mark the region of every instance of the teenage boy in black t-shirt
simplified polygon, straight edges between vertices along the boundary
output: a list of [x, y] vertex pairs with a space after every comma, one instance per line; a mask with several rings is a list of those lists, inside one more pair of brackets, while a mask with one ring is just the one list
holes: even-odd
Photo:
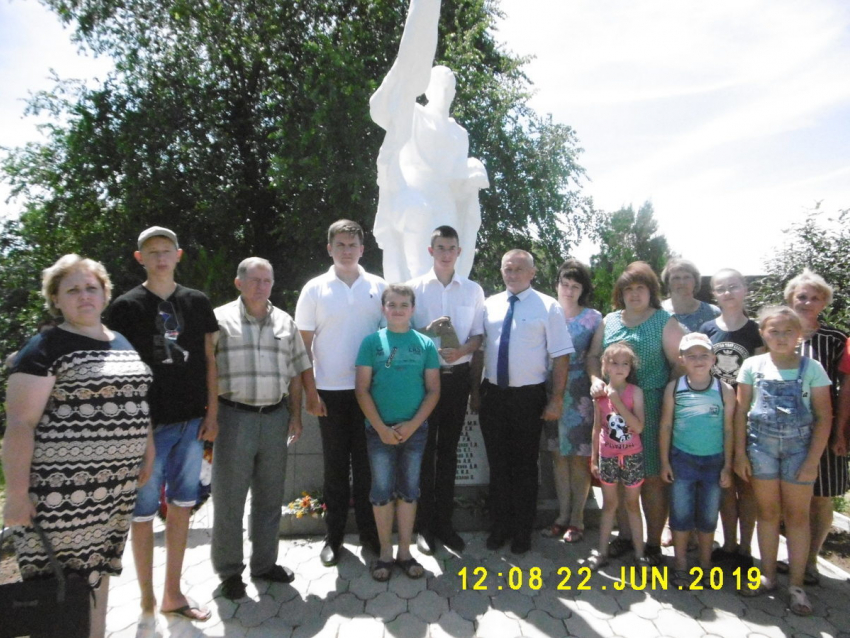
[[213, 341], [218, 325], [210, 302], [203, 293], [175, 284], [174, 271], [182, 255], [175, 233], [165, 228], [153, 226], [140, 234], [135, 258], [146, 270], [147, 280], [114, 301], [109, 314], [109, 326], [125, 336], [153, 371], [154, 380], [149, 392], [149, 399], [156, 450], [153, 476], [139, 492], [132, 527], [132, 545], [141, 594], [142, 613], [137, 636], [156, 635], [155, 598], [152, 580], [153, 542], [153, 519], [159, 507], [160, 493], [164, 482], [168, 504], [165, 539], [167, 555], [165, 583], [161, 607], [162, 614], [174, 614], [195, 621], [206, 621], [212, 613], [188, 601], [181, 589], [180, 580], [191, 512], [197, 501], [204, 440], [213, 441], [217, 433], [217, 377]]

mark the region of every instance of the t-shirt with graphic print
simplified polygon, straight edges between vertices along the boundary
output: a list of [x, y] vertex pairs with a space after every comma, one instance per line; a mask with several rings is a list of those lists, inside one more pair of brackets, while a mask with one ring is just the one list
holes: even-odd
[[219, 328], [211, 303], [202, 292], [179, 285], [167, 299], [163, 299], [140, 284], [115, 300], [108, 311], [108, 326], [123, 334], [153, 372], [154, 380], [149, 393], [152, 420], [155, 426], [176, 423], [205, 416], [207, 398], [205, 342], [206, 334], [217, 332]]
[[[630, 431], [624, 418], [618, 413], [616, 408], [607, 396], [603, 396], [596, 399], [602, 420], [602, 425], [599, 437], [600, 457], [607, 458], [635, 454], [644, 450], [639, 434]], [[628, 384], [626, 388], [620, 395], [623, 404], [631, 411], [634, 405], [634, 393], [636, 385]]]
[[707, 335], [713, 344], [712, 349], [717, 361], [712, 368], [712, 375], [736, 388], [738, 373], [743, 362], [750, 357], [754, 355], [757, 348], [763, 347], [763, 342], [756, 322], [751, 319], [740, 329], [733, 331], [726, 331], [719, 327], [716, 319], [705, 323], [700, 327], [699, 332]]
[[385, 328], [366, 337], [361, 344], [355, 365], [373, 368], [370, 392], [384, 425], [391, 425], [412, 419], [426, 396], [424, 373], [426, 369], [438, 369], [440, 365], [436, 346], [430, 338], [413, 330], [399, 334]]

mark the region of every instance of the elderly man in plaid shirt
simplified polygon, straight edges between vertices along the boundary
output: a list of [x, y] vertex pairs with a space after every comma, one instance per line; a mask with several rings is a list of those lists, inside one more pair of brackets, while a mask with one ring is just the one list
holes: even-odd
[[294, 579], [292, 570], [277, 564], [279, 524], [283, 502], [287, 446], [298, 439], [302, 431], [301, 414], [302, 387], [307, 393], [308, 411], [318, 411], [318, 399], [310, 360], [299, 332], [291, 316], [272, 305], [269, 299], [274, 280], [272, 266], [267, 260], [251, 256], [240, 263], [234, 284], [241, 294], [239, 298], [214, 310], [219, 324], [216, 352], [218, 372], [220, 430], [213, 461], [213, 501], [215, 510], [211, 554], [214, 569], [222, 581], [221, 594], [231, 600], [244, 597], [247, 590], [240, 574], [244, 571], [242, 523], [248, 488], [252, 493], [250, 537], [253, 543], [250, 564], [250, 578], [287, 583]]

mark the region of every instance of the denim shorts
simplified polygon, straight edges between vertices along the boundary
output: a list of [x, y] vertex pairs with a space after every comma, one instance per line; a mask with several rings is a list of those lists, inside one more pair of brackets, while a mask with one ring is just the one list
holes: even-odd
[[366, 423], [366, 440], [372, 479], [370, 495], [370, 502], [376, 506], [382, 506], [396, 499], [400, 499], [410, 503], [417, 501], [420, 494], [420, 473], [423, 456], [428, 437], [428, 424], [426, 420], [404, 443], [397, 445], [386, 445], [371, 425]]
[[180, 507], [192, 507], [198, 502], [201, 470], [203, 458], [203, 441], [197, 440], [202, 418], [187, 421], [157, 426], [154, 429], [154, 439], [156, 452], [153, 472], [148, 482], [139, 489], [133, 516], [133, 522], [144, 522], [152, 520], [159, 508], [160, 499], [163, 483], [166, 487], [166, 500], [168, 504]]
[[674, 479], [671, 489], [670, 528], [675, 531], [688, 532], [694, 529], [704, 533], [712, 533], [716, 530], [721, 498], [720, 476], [725, 460], [724, 453], [703, 456], [690, 454], [672, 446], [671, 453], [671, 463]]
[[627, 487], [633, 487], [640, 486], [645, 480], [644, 455], [642, 451], [633, 454], [611, 457], [599, 457], [599, 465], [600, 483], [611, 485], [620, 483]]
[[797, 480], [797, 475], [808, 454], [812, 433], [812, 427], [808, 425], [798, 427], [790, 437], [787, 432], [780, 436], [767, 432], [751, 425], [747, 429], [747, 454], [752, 467], [752, 476], [757, 479], [766, 480], [774, 480], [779, 479], [790, 484], [811, 485], [815, 481], [808, 481], [802, 482]]

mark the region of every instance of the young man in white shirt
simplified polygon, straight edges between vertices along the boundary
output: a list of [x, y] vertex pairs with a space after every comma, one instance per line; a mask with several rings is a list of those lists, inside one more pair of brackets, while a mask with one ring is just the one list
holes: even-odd
[[[433, 259], [433, 267], [428, 273], [409, 282], [417, 298], [413, 319], [413, 327], [433, 338], [438, 348], [441, 366], [441, 393], [439, 402], [429, 418], [428, 439], [423, 459], [420, 480], [421, 492], [417, 514], [417, 548], [426, 555], [434, 552], [436, 539], [453, 551], [463, 551], [466, 542], [455, 531], [452, 520], [458, 444], [465, 418], [471, 387], [471, 362], [473, 353], [480, 348], [483, 332], [484, 292], [478, 284], [457, 274], [455, 268], [462, 251], [457, 231], [449, 226], [440, 226], [433, 231], [428, 251]], [[449, 324], [457, 336], [459, 347], [446, 347], [438, 333]]]
[[362, 227], [354, 221], [342, 219], [331, 225], [328, 231], [328, 253], [334, 263], [327, 272], [309, 281], [304, 287], [297, 302], [295, 320], [313, 362], [316, 383], [322, 403], [319, 418], [324, 460], [324, 482], [323, 493], [327, 507], [325, 518], [327, 533], [321, 555], [322, 562], [327, 566], [335, 565], [339, 559], [351, 494], [349, 486], [349, 468], [352, 472], [355, 516], [362, 545], [379, 554], [380, 546], [369, 496], [371, 476], [366, 446], [365, 419], [355, 396], [355, 362], [360, 345], [365, 337], [377, 331], [382, 319], [381, 295], [386, 287], [384, 280], [365, 271], [359, 264], [364, 248]]

